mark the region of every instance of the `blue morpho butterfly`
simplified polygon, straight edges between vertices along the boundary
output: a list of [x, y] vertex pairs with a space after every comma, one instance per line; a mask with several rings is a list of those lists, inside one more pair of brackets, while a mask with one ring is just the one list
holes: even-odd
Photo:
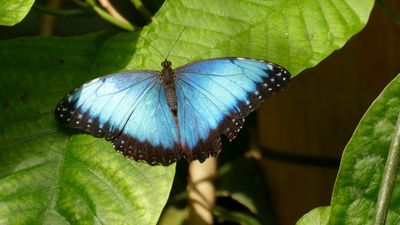
[[227, 57], [209, 59], [197, 61], [172, 69], [170, 61], [166, 59], [161, 63], [162, 71], [144, 70], [129, 71], [112, 74], [95, 79], [73, 90], [60, 101], [55, 110], [55, 118], [64, 125], [85, 131], [97, 137], [104, 137], [112, 142], [116, 150], [128, 157], [153, 165], [157, 164], [168, 165], [178, 160], [183, 156], [187, 161], [198, 160], [202, 162], [210, 156], [217, 156], [221, 148], [220, 137], [222, 133], [232, 141], [242, 127], [246, 116], [258, 107], [265, 98], [280, 90], [287, 85], [290, 79], [290, 73], [282, 67], [276, 64], [258, 59]]

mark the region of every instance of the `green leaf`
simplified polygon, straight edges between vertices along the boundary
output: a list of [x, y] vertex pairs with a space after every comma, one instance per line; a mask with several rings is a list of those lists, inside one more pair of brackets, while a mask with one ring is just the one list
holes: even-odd
[[32, 6], [35, 1], [36, 0], [0, 0], [0, 25], [8, 26], [12, 26], [20, 22], [28, 13]]
[[[355, 131], [344, 152], [334, 189], [331, 205], [331, 214], [329, 224], [372, 224], [379, 190], [383, 174], [386, 159], [399, 112], [400, 112], [400, 75], [398, 75], [383, 91], [370, 107], [360, 122]], [[397, 177], [386, 224], [397, 224], [400, 219], [400, 210], [398, 206], [400, 202], [400, 182], [399, 177]]]
[[[93, 65], [104, 60], [112, 63], [113, 59], [102, 53], [106, 48], [109, 55], [117, 58], [127, 52], [131, 53], [132, 49], [123, 52], [119, 46], [134, 39], [135, 35], [129, 34], [130, 39], [120, 35], [109, 38], [110, 34], [104, 33], [84, 37], [66, 38], [24, 38], [0, 42], [0, 82], [2, 86], [0, 92], [0, 224], [130, 224], [156, 224], [162, 209], [166, 203], [172, 183], [175, 167], [154, 167], [128, 159], [116, 153], [111, 144], [101, 139], [81, 134], [70, 137], [72, 133], [54, 122], [53, 113], [54, 107], [63, 95], [74, 86], [83, 82], [95, 75], [89, 71], [96, 69]], [[97, 54], [102, 56], [95, 61]]]
[[328, 223], [330, 212], [330, 207], [328, 206], [324, 206], [326, 207], [319, 207], [315, 209], [314, 209], [303, 216], [296, 224], [297, 225], [325, 225]]
[[148, 42], [141, 41], [138, 53], [131, 61], [127, 68], [148, 68], [159, 69], [159, 64], [162, 59], [157, 51], [149, 47], [149, 43], [156, 48], [166, 57], [170, 50], [173, 42], [177, 39], [180, 32], [184, 29], [182, 34], [169, 56], [172, 62], [176, 66], [198, 59], [229, 56], [248, 57], [264, 59], [283, 65], [294, 75], [305, 69], [316, 65], [335, 50], [341, 48], [350, 37], [359, 32], [365, 25], [374, 4], [373, 0], [362, 1], [356, 0], [340, 0], [336, 1], [322, 0], [266, 1], [262, 0], [254, 1], [232, 0], [219, 1], [173, 0], [166, 2], [156, 15], [151, 25], [144, 30], [142, 35]]

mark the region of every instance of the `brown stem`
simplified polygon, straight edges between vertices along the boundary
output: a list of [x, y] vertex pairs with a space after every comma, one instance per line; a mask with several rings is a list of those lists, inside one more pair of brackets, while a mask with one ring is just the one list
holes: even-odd
[[188, 224], [204, 225], [208, 225], [213, 224], [213, 211], [215, 204], [215, 188], [213, 182], [216, 175], [217, 167], [217, 162], [216, 158], [211, 157], [204, 162], [205, 163], [200, 163], [197, 161], [192, 162], [189, 166], [189, 180], [188, 185], [189, 205], [190, 211], [189, 213]]
[[[39, 35], [45, 36], [49, 36], [53, 34], [55, 25], [57, 21], [57, 17], [50, 15], [47, 14], [43, 15], [41, 24], [39, 30]], [[48, 8], [59, 8], [61, 4], [61, 1], [59, 0], [48, 0], [47, 5]]]
[[109, 1], [110, 0], [98, 0], [102, 7], [107, 10], [110, 14], [111, 15], [115, 18], [119, 20], [129, 24], [130, 22], [121, 15]]

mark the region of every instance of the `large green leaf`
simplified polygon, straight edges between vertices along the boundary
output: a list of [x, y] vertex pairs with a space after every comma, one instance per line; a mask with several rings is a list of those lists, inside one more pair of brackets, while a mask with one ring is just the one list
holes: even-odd
[[[360, 122], [345, 150], [342, 159], [337, 179], [335, 185], [331, 205], [331, 212], [329, 224], [372, 224], [376, 205], [377, 198], [383, 174], [386, 159], [399, 112], [400, 112], [400, 74], [389, 84], [371, 106]], [[400, 208], [398, 207], [400, 202], [400, 181], [398, 175], [386, 224], [398, 224], [400, 220]]]
[[11, 26], [15, 25], [15, 24], [20, 22], [28, 13], [32, 6], [35, 1], [36, 0], [0, 0], [0, 25]]
[[[155, 224], [168, 197], [174, 174], [174, 167], [154, 167], [127, 159], [115, 152], [110, 143], [87, 135], [75, 135], [69, 138], [71, 134], [56, 124], [53, 118], [53, 110], [61, 96], [74, 86], [85, 81], [94, 74], [93, 63], [97, 65], [104, 61], [111, 62], [127, 53], [132, 54], [133, 48], [125, 50], [119, 48], [121, 44], [129, 45], [136, 35], [129, 34], [129, 40], [121, 34], [110, 38], [104, 43], [110, 34], [100, 34], [83, 37], [71, 38], [27, 38], [0, 42], [0, 82], [2, 86], [0, 93], [1, 104], [0, 111], [0, 224], [98, 224]], [[107, 49], [108, 54], [101, 53]], [[98, 54], [102, 56], [94, 60]], [[121, 62], [112, 66], [118, 66]]]
[[149, 47], [149, 43], [160, 51], [165, 57], [171, 49], [172, 43], [178, 38], [178, 34], [184, 29], [179, 41], [172, 50], [169, 56], [175, 66], [197, 59], [226, 56], [252, 57], [270, 60], [286, 67], [294, 75], [307, 68], [314, 66], [335, 50], [342, 47], [349, 38], [361, 30], [367, 22], [374, 0], [361, 1], [357, 0], [338, 0], [333, 2], [329, 0], [295, 0], [291, 1], [239, 0], [227, 0], [221, 1], [207, 0], [203, 1], [193, 0], [167, 0], [155, 17], [152, 24], [146, 28], [142, 36], [148, 41], [141, 44], [140, 53], [133, 57], [127, 68], [145, 67], [158, 69], [162, 58], [154, 49]]

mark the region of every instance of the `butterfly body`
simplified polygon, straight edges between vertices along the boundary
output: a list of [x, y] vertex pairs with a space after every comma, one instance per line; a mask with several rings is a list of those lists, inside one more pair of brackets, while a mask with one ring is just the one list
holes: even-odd
[[216, 156], [221, 148], [220, 136], [223, 134], [232, 140], [242, 127], [246, 116], [258, 107], [261, 102], [267, 97], [286, 86], [290, 79], [290, 73], [280, 66], [266, 61], [243, 58], [216, 58], [193, 62], [177, 68], [173, 69], [170, 61], [164, 60], [161, 64], [161, 71], [142, 70], [122, 72], [99, 78], [82, 85], [65, 96], [56, 107], [55, 114], [56, 119], [67, 126], [85, 131], [97, 137], [104, 137], [112, 142], [116, 150], [129, 157], [152, 164], [168, 165], [183, 157], [189, 161], [196, 160], [203, 161], [210, 156]]
[[160, 77], [162, 80], [166, 94], [167, 100], [170, 108], [176, 117], [177, 103], [177, 99], [175, 87], [175, 73], [171, 66], [172, 64], [171, 62], [166, 59], [161, 63], [162, 68], [161, 72]]

